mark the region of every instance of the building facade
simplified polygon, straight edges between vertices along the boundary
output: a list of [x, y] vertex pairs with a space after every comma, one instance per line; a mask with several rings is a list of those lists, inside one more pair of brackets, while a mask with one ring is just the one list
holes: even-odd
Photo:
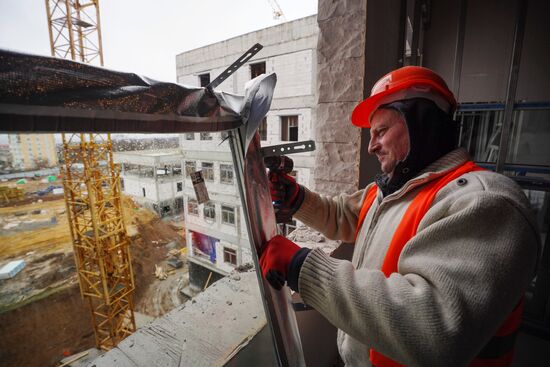
[[19, 170], [29, 170], [55, 166], [58, 164], [58, 160], [56, 150], [55, 140], [53, 134], [9, 134], [8, 138], [12, 161], [12, 168]]
[[[314, 130], [316, 95], [316, 52], [318, 29], [316, 16], [310, 16], [179, 54], [176, 59], [178, 83], [191, 86], [206, 86], [254, 44], [259, 43], [263, 45], [263, 49], [216, 89], [227, 92], [243, 95], [246, 82], [263, 73], [277, 73], [277, 83], [270, 111], [262, 123], [259, 130], [263, 147], [297, 141], [316, 139]], [[191, 283], [200, 284], [212, 272], [219, 276], [226, 275], [233, 267], [252, 262], [249, 242], [233, 170], [232, 160], [228, 143], [223, 141], [224, 134], [192, 133], [179, 136], [183, 157], [183, 165], [186, 172], [202, 170], [210, 197], [210, 203], [198, 205], [188, 173], [184, 182], [184, 192], [187, 242], [189, 248], [190, 274]], [[313, 182], [314, 151], [292, 155], [295, 169], [292, 173], [300, 184], [310, 187]]]
[[[225, 276], [237, 266], [253, 262], [241, 203], [228, 141], [224, 141], [221, 133], [191, 133], [180, 136], [183, 157], [182, 164], [185, 174], [183, 194], [184, 198], [186, 238], [188, 250], [190, 285], [193, 290], [203, 289], [204, 285]], [[201, 170], [210, 201], [202, 204], [198, 204], [190, 174]]]
[[161, 216], [175, 215], [183, 213], [183, 179], [181, 163], [181, 153], [179, 149], [172, 149], [168, 150], [142, 151], [117, 152], [113, 154], [115, 162], [121, 165], [121, 185], [124, 192], [133, 197], [137, 203], [154, 211]]

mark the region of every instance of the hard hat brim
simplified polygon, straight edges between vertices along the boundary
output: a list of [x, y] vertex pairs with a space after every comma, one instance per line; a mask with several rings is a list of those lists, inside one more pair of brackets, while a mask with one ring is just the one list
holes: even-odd
[[387, 97], [394, 93], [396, 91], [393, 89], [389, 89], [387, 90], [369, 97], [356, 106], [352, 113], [351, 117], [352, 123], [356, 126], [363, 128], [371, 128], [370, 121], [371, 116], [378, 107], [383, 104]]
[[[456, 106], [456, 101], [451, 92], [445, 90], [430, 80], [420, 80], [416, 80], [404, 81], [393, 87], [377, 93], [369, 97], [363, 101], [353, 110], [351, 118], [353, 125], [363, 128], [371, 128], [370, 120], [374, 112], [382, 105], [390, 103], [399, 100], [404, 99], [403, 96], [399, 96], [400, 92], [412, 89], [421, 88], [420, 94], [418, 91], [409, 94], [409, 98], [416, 97], [422, 97], [434, 100], [434, 95], [440, 95], [445, 101], [449, 108], [441, 108], [448, 112], [452, 112]], [[436, 98], [435, 102], [441, 104], [441, 98]]]

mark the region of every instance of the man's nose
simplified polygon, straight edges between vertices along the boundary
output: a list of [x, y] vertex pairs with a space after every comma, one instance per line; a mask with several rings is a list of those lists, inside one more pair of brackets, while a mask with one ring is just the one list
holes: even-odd
[[368, 153], [370, 154], [374, 154], [380, 149], [380, 145], [378, 141], [379, 140], [375, 138], [377, 137], [371, 137], [368, 147]]

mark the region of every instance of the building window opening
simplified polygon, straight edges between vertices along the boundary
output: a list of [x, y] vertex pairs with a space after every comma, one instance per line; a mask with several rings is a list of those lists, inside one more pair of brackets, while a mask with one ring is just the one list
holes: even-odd
[[465, 148], [470, 154], [476, 162], [496, 162], [499, 150], [500, 136], [504, 112], [503, 110], [488, 110], [466, 110], [457, 112], [455, 119], [461, 124], [459, 145]]
[[202, 172], [204, 180], [209, 181], [214, 181], [214, 176], [213, 163], [209, 162], [203, 162], [201, 165]]
[[198, 202], [194, 199], [189, 199], [187, 203], [188, 213], [190, 215], [198, 216], [199, 215]]
[[163, 217], [170, 214], [171, 212], [171, 207], [168, 205], [163, 205], [161, 208], [161, 217]]
[[182, 170], [180, 166], [174, 166], [173, 169], [173, 175], [176, 176], [181, 176], [182, 172]]
[[237, 256], [236, 251], [237, 250], [226, 247], [225, 246], [223, 250], [224, 262], [227, 263], [228, 263], [232, 265], [237, 265]]
[[262, 141], [266, 141], [267, 139], [267, 119], [265, 116], [261, 121], [259, 129], [259, 134]]
[[186, 133], [185, 135], [185, 139], [188, 140], [195, 140], [195, 134], [193, 133]]
[[227, 224], [234, 225], [235, 223], [235, 208], [233, 207], [222, 205], [221, 209], [222, 215], [222, 222], [223, 224]]
[[176, 197], [174, 204], [174, 208], [176, 211], [177, 212], [181, 212], [184, 206], [183, 202], [183, 198], [182, 197], [178, 197], [177, 199]]
[[196, 162], [194, 161], [186, 161], [185, 163], [185, 167], [186, 177], [190, 177], [190, 174], [196, 172]]
[[292, 115], [290, 116], [281, 116], [281, 141], [298, 141], [298, 115]]
[[155, 169], [154, 167], [148, 167], [143, 166], [139, 167], [139, 176], [142, 177], [147, 177], [152, 178], [154, 177]]
[[183, 189], [183, 183], [181, 182], [177, 182], [177, 192], [181, 192]]
[[205, 203], [204, 205], [203, 212], [205, 219], [209, 219], [214, 220], [215, 218], [215, 205], [212, 203]]
[[220, 182], [224, 184], [233, 184], [233, 167], [232, 165], [220, 164]]
[[260, 63], [255, 63], [250, 65], [251, 77], [251, 79], [253, 79], [258, 76], [266, 73], [266, 63], [264, 62], [258, 62]]
[[144, 188], [142, 188], [142, 191], [143, 197], [146, 197], [146, 189]]
[[213, 138], [212, 139], [212, 134], [209, 132], [201, 132], [200, 135], [200, 140], [212, 140]]
[[205, 74], [200, 74], [199, 77], [200, 86], [202, 87], [206, 87], [209, 83], [210, 85], [210, 73], [203, 73]]
[[163, 165], [165, 166], [159, 168], [157, 167], [156, 169], [157, 177], [162, 176], [168, 176], [171, 170], [167, 165]]

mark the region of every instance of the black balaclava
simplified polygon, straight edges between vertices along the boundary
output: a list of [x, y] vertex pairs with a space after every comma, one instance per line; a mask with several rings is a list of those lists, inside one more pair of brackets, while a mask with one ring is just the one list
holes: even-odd
[[405, 160], [398, 163], [391, 178], [386, 174], [381, 174], [376, 177], [376, 182], [385, 197], [398, 190], [407, 182], [430, 164], [449, 152], [457, 148], [458, 142], [459, 124], [453, 120], [451, 114], [445, 113], [431, 100], [424, 98], [412, 98], [393, 102], [382, 106], [379, 108], [393, 109], [398, 111], [403, 115], [408, 128], [410, 143], [410, 150]]

